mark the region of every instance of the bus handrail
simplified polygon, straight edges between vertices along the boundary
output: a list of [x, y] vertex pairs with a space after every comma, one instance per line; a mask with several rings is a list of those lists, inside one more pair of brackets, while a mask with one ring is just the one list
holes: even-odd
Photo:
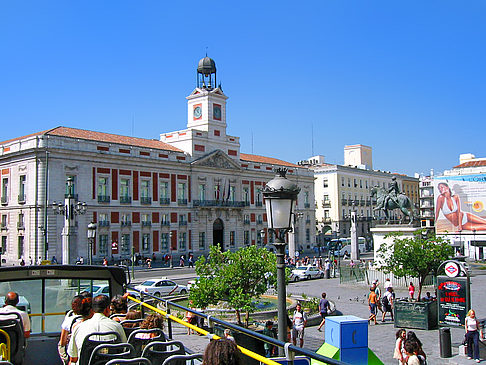
[[2, 342], [1, 344], [0, 342], [0, 355], [2, 358], [2, 360], [5, 360], [10, 361], [11, 351], [11, 342], [9, 334], [4, 330], [2, 329], [0, 329], [0, 333], [4, 335], [6, 339], [6, 344]]
[[[330, 365], [345, 365], [347, 363], [321, 355], [309, 350], [292, 345], [292, 344], [281, 341], [230, 323], [220, 319], [183, 306], [166, 299], [157, 297], [134, 288], [129, 289], [139, 292], [142, 295], [158, 301], [162, 301], [171, 306], [177, 307], [185, 311], [188, 311], [209, 321], [217, 323], [231, 329], [245, 334], [260, 340], [282, 348], [286, 348], [291, 352], [310, 357], [312, 359], [317, 360]], [[206, 336], [211, 335], [210, 339], [217, 339], [221, 338], [185, 321], [171, 315], [159, 309], [131, 296], [128, 296], [129, 299], [142, 305], [163, 315], [167, 318], [175, 321]], [[258, 358], [248, 355], [266, 364], [276, 364], [273, 360], [271, 363], [265, 362], [270, 360], [241, 347], [240, 348], [244, 354], [243, 349], [259, 357]]]

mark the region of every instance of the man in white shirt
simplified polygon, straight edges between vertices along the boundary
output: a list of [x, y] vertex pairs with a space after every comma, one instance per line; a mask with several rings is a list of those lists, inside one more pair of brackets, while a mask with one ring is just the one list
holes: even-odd
[[293, 325], [291, 333], [292, 341], [294, 346], [296, 346], [296, 339], [299, 338], [300, 342], [300, 347], [303, 347], [304, 337], [304, 331], [307, 321], [307, 317], [305, 313], [303, 311], [300, 304], [297, 304], [296, 307], [293, 318]]
[[74, 328], [68, 348], [68, 354], [71, 358], [71, 363], [76, 363], [80, 355], [83, 342], [87, 336], [94, 332], [117, 332], [120, 336], [122, 342], [128, 342], [122, 326], [117, 322], [107, 317], [110, 315], [110, 299], [104, 295], [99, 295], [93, 298], [92, 307], [94, 314], [90, 319], [80, 323]]
[[3, 308], [0, 308], [0, 317], [2, 314], [15, 312], [20, 314], [24, 330], [24, 338], [30, 338], [31, 326], [30, 319], [27, 313], [15, 307], [19, 301], [19, 297], [17, 293], [13, 292], [8, 292], [5, 298], [5, 304]]

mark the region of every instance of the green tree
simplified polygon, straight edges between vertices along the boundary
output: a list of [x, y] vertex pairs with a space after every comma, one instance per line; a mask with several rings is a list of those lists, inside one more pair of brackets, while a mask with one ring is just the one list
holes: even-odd
[[399, 277], [415, 277], [419, 279], [418, 296], [418, 300], [420, 301], [423, 283], [427, 275], [431, 273], [437, 274], [437, 270], [441, 263], [453, 256], [454, 251], [450, 244], [449, 240], [435, 236], [435, 234], [427, 235], [423, 230], [417, 230], [412, 238], [407, 238], [398, 233], [394, 233], [390, 235], [393, 239], [393, 244], [383, 244], [378, 251], [378, 259], [384, 272], [393, 274]]
[[237, 321], [241, 325], [241, 312], [246, 312], [245, 323], [248, 327], [249, 314], [255, 310], [255, 302], [267, 289], [268, 285], [276, 284], [276, 256], [266, 249], [252, 245], [233, 252], [229, 251], [221, 252], [220, 246], [211, 246], [208, 260], [202, 256], [196, 263], [196, 273], [200, 277], [195, 288], [191, 290], [189, 298], [195, 306], [204, 308], [210, 305], [215, 305], [220, 301], [226, 301], [231, 307], [235, 309]]

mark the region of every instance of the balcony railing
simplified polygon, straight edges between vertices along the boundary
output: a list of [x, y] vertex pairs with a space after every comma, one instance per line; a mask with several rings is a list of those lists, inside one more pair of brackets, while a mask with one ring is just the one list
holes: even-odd
[[322, 204], [323, 209], [324, 208], [328, 208], [331, 207], [331, 201], [329, 200], [324, 200]]
[[260, 201], [257, 201], [255, 204], [256, 207], [262, 207], [263, 205], [264, 204]]
[[1, 197], [1, 204], [4, 205], [8, 204], [8, 197], [4, 195], [4, 196]]
[[160, 197], [160, 200], [159, 198], [160, 205], [169, 205], [170, 203], [170, 198]]
[[310, 203], [304, 203], [304, 208], [310, 208]]
[[99, 227], [108, 227], [110, 226], [110, 222], [106, 220], [102, 221], [99, 221], [98, 224]]
[[149, 205], [153, 202], [152, 201], [151, 197], [141, 197], [141, 204], [145, 205]]
[[161, 226], [170, 226], [170, 222], [168, 221], [162, 221], [161, 224]]
[[22, 222], [18, 222], [17, 225], [17, 229], [20, 230], [24, 230], [25, 228], [24, 223]]
[[25, 194], [19, 194], [18, 197], [18, 203], [21, 204], [25, 204], [26, 200]]
[[188, 222], [186, 221], [184, 221], [180, 220], [179, 222], [179, 226], [187, 226]]
[[311, 222], [311, 220], [310, 219], [306, 219], [305, 223], [308, 224], [312, 223]]
[[131, 226], [131, 221], [121, 221], [121, 225], [122, 227], [126, 227]]
[[325, 223], [331, 223], [331, 218], [330, 217], [326, 217], [324, 218], [323, 218], [322, 222]]
[[245, 219], [243, 223], [243, 224], [248, 225], [250, 224], [250, 220], [249, 219]]
[[181, 205], [187, 205], [187, 199], [178, 199], [178, 204]]
[[263, 220], [261, 219], [257, 219], [256, 222], [258, 224], [263, 224]]
[[245, 206], [245, 202], [241, 201], [231, 201], [211, 200], [193, 200], [193, 206], [196, 207], [243, 207]]
[[244, 206], [250, 206], [250, 201], [244, 201]]
[[109, 203], [110, 201], [110, 196], [108, 195], [98, 195], [98, 203]]
[[141, 221], [142, 227], [149, 227], [153, 224], [152, 223], [151, 221], [142, 221], [142, 223]]
[[0, 224], [0, 230], [6, 230], [7, 228], [7, 224], [3, 222], [1, 223]]
[[343, 205], [347, 205], [347, 201], [348, 203], [347, 199], [343, 199], [341, 200], [342, 204]]
[[365, 206], [365, 201], [366, 200], [362, 199], [361, 198], [360, 203], [361, 206]]
[[130, 204], [131, 202], [132, 201], [130, 196], [120, 196], [120, 203], [126, 204]]

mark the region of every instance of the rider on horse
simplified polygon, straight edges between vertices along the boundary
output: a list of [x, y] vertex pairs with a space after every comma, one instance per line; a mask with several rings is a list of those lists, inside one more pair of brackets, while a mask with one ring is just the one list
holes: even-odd
[[385, 198], [384, 203], [384, 207], [386, 207], [389, 200], [391, 199], [396, 205], [400, 205], [397, 199], [399, 194], [401, 193], [395, 176], [392, 176], [392, 181], [389, 185], [388, 191], [388, 195]]

